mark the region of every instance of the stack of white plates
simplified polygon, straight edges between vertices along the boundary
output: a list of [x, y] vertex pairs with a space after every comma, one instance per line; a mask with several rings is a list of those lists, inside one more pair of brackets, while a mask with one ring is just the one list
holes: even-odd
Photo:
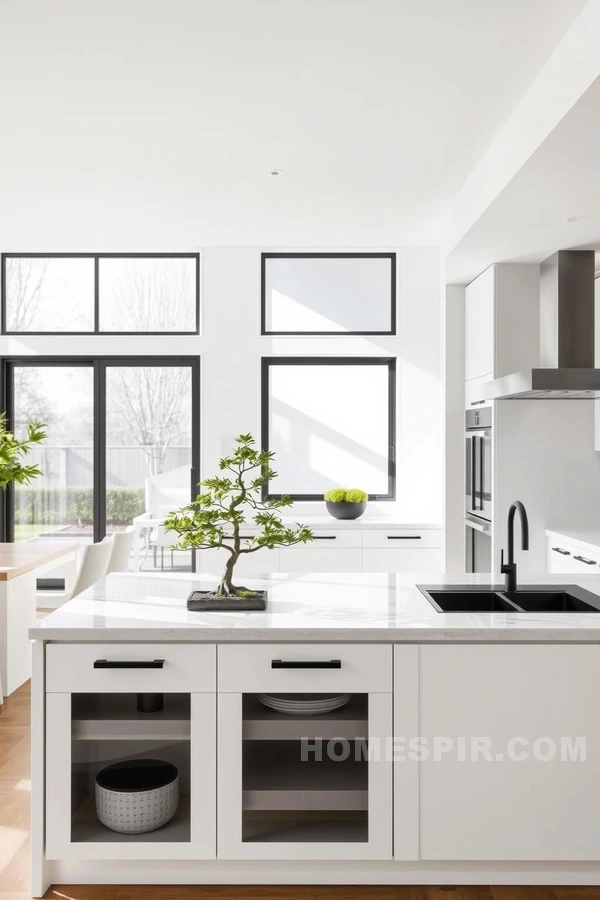
[[339, 694], [318, 695], [304, 694], [260, 694], [258, 698], [262, 704], [275, 711], [288, 715], [311, 716], [329, 713], [347, 704], [351, 698], [350, 694]]

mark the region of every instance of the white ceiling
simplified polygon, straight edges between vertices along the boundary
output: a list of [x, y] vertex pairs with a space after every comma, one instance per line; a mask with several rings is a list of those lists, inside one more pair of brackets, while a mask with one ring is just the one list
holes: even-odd
[[[583, 5], [582, 0], [252, 0], [6, 0], [1, 4], [2, 54], [0, 58], [0, 246], [4, 249], [164, 249], [226, 244], [289, 246], [380, 246], [436, 242], [441, 214]], [[279, 179], [268, 175], [271, 167], [285, 170]]]
[[600, 249], [600, 80], [597, 79], [483, 214], [447, 259], [447, 280], [452, 283], [466, 283], [495, 261], [538, 262], [560, 249]]

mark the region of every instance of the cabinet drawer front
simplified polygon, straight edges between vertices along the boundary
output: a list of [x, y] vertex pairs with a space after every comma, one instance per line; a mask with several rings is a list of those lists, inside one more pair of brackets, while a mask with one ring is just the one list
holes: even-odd
[[387, 549], [367, 549], [363, 551], [363, 572], [369, 572], [440, 573], [444, 572], [442, 551], [434, 549], [424, 550], [418, 550], [406, 549], [402, 552], [397, 552]]
[[320, 528], [313, 528], [313, 532], [314, 540], [305, 544], [298, 544], [287, 551], [297, 553], [312, 549], [324, 550], [329, 549], [358, 548], [361, 546], [361, 533], [360, 526], [357, 522], [356, 528], [353, 528], [344, 530], [335, 528], [335, 526], [330, 529]]
[[596, 574], [600, 565], [600, 553], [585, 545], [548, 538], [548, 557], [551, 571], [568, 571], [587, 574]]
[[49, 644], [46, 653], [46, 688], [48, 692], [104, 692], [117, 693], [140, 692], [214, 692], [216, 688], [216, 645], [180, 644], [101, 644]]
[[440, 548], [442, 544], [441, 530], [435, 529], [426, 530], [412, 529], [391, 529], [387, 530], [379, 529], [363, 531], [363, 548], [369, 548], [395, 550], [414, 549]]
[[218, 645], [218, 692], [251, 692], [272, 691], [298, 693], [327, 692], [339, 690], [346, 692], [392, 692], [392, 645], [293, 644], [241, 644], [237, 645]]
[[332, 572], [362, 572], [362, 558], [360, 549], [322, 549], [318, 547], [315, 549], [299, 551], [294, 548], [283, 548], [280, 552], [280, 571], [285, 573]]
[[[270, 550], [265, 548], [256, 553], [241, 556], [236, 565], [236, 575], [250, 577], [279, 571], [279, 550]], [[226, 563], [229, 556], [228, 552], [219, 549], [197, 550], [197, 572], [221, 577]]]

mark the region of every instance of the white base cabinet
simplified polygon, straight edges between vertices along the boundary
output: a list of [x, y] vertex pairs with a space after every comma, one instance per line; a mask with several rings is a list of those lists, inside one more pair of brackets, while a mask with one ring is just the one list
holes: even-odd
[[[600, 726], [595, 712], [600, 671], [600, 648], [592, 644], [511, 644], [271, 643], [223, 644], [49, 644], [45, 652], [45, 824], [36, 794], [33, 821], [35, 890], [74, 871], [85, 882], [85, 864], [105, 860], [123, 882], [149, 879], [143, 864], [181, 860], [191, 882], [226, 881], [227, 865], [232, 865], [232, 882], [240, 882], [240, 866], [291, 865], [302, 860], [332, 866], [329, 875], [319, 867], [320, 880], [340, 881], [340, 864], [375, 868], [354, 869], [356, 882], [452, 881], [481, 883], [481, 863], [489, 863], [489, 879], [534, 878], [518, 865], [548, 862], [586, 865], [585, 880], [600, 882], [600, 835]], [[180, 766], [183, 800], [175, 820], [150, 835], [124, 836], [108, 831], [95, 817], [93, 789], [96, 772], [107, 763], [132, 758], [163, 758]], [[261, 694], [320, 702], [330, 695], [348, 694], [348, 703], [324, 714], [286, 715], [261, 703]], [[164, 693], [164, 711], [156, 716], [136, 712], [136, 692]], [[265, 877], [264, 869], [243, 869], [249, 882]], [[40, 759], [40, 730], [34, 731], [33, 759]], [[32, 779], [38, 786], [44, 775], [37, 768]], [[45, 850], [39, 838], [45, 827]]]
[[[429, 645], [420, 647], [419, 708], [420, 730], [431, 752], [419, 765], [420, 857], [424, 860], [519, 860], [580, 861], [600, 859], [600, 723], [595, 711], [600, 673], [600, 647], [592, 645]], [[577, 742], [585, 749], [573, 761], [570, 756]]]
[[[235, 570], [242, 576], [250, 577], [272, 572], [297, 573], [323, 572], [348, 573], [371, 572], [443, 572], [442, 532], [439, 528], [416, 528], [398, 527], [361, 529], [358, 520], [356, 528], [336, 528], [334, 523], [330, 529], [319, 528], [314, 530], [315, 540], [305, 545], [261, 551], [241, 557]], [[197, 554], [197, 568], [200, 573], [218, 574], [223, 568], [225, 556], [223, 550], [199, 550]]]
[[[252, 645], [219, 647], [218, 780], [218, 854], [221, 859], [270, 860], [363, 860], [392, 858], [392, 765], [385, 753], [386, 740], [392, 732], [392, 647], [375, 645]], [[267, 710], [260, 702], [261, 692], [291, 697], [313, 698], [317, 702], [331, 694], [350, 694], [349, 703], [327, 715], [287, 716]]]

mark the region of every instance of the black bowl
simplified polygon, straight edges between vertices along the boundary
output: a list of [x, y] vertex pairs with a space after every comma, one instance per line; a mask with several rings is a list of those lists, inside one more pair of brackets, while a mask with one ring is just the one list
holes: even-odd
[[338, 502], [334, 502], [326, 500], [326, 506], [327, 510], [334, 518], [342, 520], [349, 520], [358, 519], [366, 511], [367, 505], [367, 501], [359, 502], [350, 502], [346, 501]]

